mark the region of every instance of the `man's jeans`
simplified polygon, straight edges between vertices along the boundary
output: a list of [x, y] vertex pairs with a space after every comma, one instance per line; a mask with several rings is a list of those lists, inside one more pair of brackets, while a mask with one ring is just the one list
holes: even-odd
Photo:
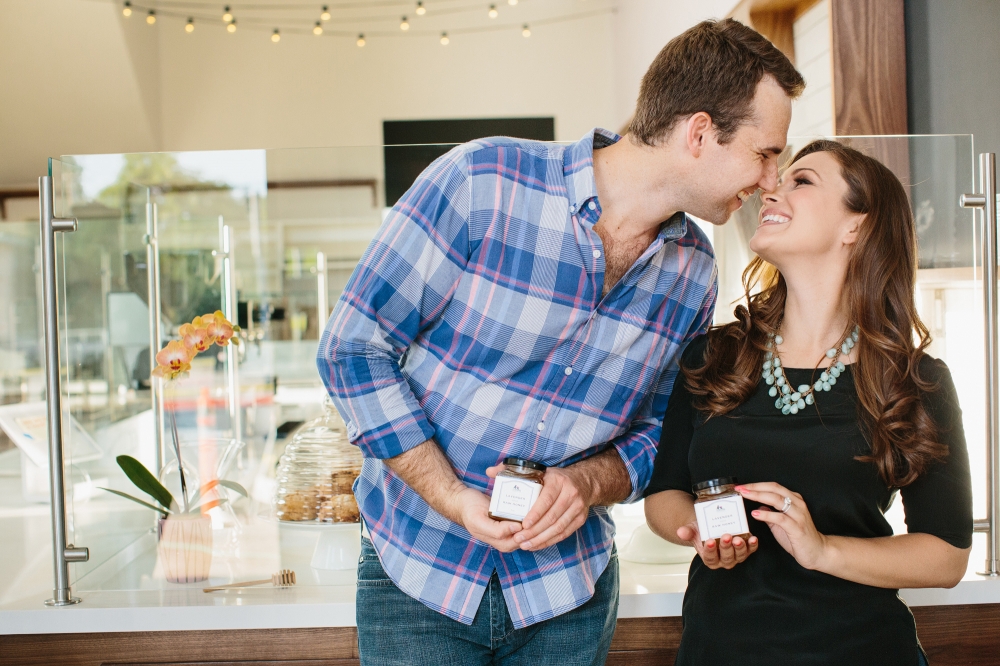
[[613, 551], [607, 567], [597, 582], [594, 596], [580, 607], [551, 619], [520, 629], [513, 628], [496, 572], [491, 578], [472, 625], [465, 625], [432, 610], [399, 590], [384, 572], [373, 545], [364, 537], [358, 569], [357, 618], [361, 666], [474, 665], [533, 666], [541, 664], [558, 664], [562, 666], [599, 666], [604, 665], [616, 623], [619, 592], [618, 554]]

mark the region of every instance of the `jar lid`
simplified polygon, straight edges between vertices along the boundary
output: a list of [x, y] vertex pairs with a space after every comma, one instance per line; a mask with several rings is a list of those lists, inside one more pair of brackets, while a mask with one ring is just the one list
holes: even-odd
[[698, 483], [693, 486], [693, 491], [696, 492], [700, 490], [728, 485], [733, 485], [737, 482], [735, 477], [720, 477], [722, 478], [711, 479]]
[[515, 466], [524, 467], [544, 472], [546, 470], [546, 466], [531, 460], [515, 457], [506, 457], [503, 462], [505, 466]]

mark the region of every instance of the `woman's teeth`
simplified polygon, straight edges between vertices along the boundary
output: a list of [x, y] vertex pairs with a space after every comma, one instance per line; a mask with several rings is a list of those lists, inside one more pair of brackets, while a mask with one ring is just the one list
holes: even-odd
[[770, 214], [762, 217], [762, 223], [772, 222], [779, 223], [784, 223], [789, 222], [790, 218], [786, 216], [777, 214]]

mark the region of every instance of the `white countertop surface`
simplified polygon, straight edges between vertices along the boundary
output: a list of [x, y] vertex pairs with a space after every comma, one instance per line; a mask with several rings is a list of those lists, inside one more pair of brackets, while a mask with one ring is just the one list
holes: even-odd
[[[71, 565], [72, 591], [84, 601], [76, 605], [52, 609], [42, 603], [52, 595], [51, 531], [48, 505], [21, 502], [19, 478], [0, 474], [0, 634], [33, 634], [328, 627], [355, 625], [355, 569], [319, 570], [310, 566], [321, 534], [349, 549], [358, 547], [357, 528], [301, 528], [254, 516], [248, 509], [233, 528], [235, 515], [217, 516], [211, 574], [205, 583], [177, 584], [167, 583], [157, 562], [151, 512], [106, 494], [78, 504], [72, 515], [73, 537], [92, 551], [89, 564]], [[690, 554], [658, 540], [636, 550], [640, 531], [645, 529], [640, 505], [614, 507], [621, 564], [619, 618], [680, 616]], [[968, 574], [954, 589], [902, 590], [901, 595], [910, 606], [1000, 603], [1000, 581], [975, 574], [984, 562], [985, 536], [976, 534]], [[297, 571], [298, 585], [284, 589], [265, 587], [204, 594], [203, 586], [266, 578], [283, 567]], [[648, 564], [629, 560], [670, 550], [683, 561], [676, 564]], [[356, 561], [356, 552], [344, 554]]]

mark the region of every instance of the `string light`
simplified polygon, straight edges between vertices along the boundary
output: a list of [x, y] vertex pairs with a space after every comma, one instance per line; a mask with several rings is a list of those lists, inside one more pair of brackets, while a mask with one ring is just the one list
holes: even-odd
[[317, 36], [318, 36], [322, 35], [323, 31], [322, 25], [320, 21], [317, 21], [314, 28], [313, 29], [313, 34]]
[[496, 19], [498, 16], [498, 12], [495, 5], [490, 5], [488, 13], [489, 18], [492, 19]]
[[235, 19], [233, 19], [233, 20], [229, 22], [226, 28], [229, 33], [235, 33], [237, 28]]
[[366, 41], [363, 33], [362, 33], [358, 35], [358, 38], [356, 43], [359, 48], [364, 47], [366, 43]]
[[156, 15], [154, 10], [149, 10], [146, 20], [147, 24], [152, 25], [156, 23]]
[[403, 16], [400, 25], [400, 29], [403, 31], [408, 31], [410, 27], [406, 16]]
[[228, 23], [233, 23], [234, 18], [229, 5], [224, 6], [224, 11], [222, 17], [223, 22]]
[[322, 21], [328, 21], [331, 19], [331, 15], [329, 11], [329, 7], [326, 5], [322, 5], [322, 12], [320, 17]]
[[185, 26], [185, 30], [188, 34], [193, 32], [195, 27], [194, 25], [194, 21], [193, 17], [189, 17], [189, 18], [186, 25]]
[[508, 0], [508, 5], [513, 6], [514, 6], [518, 4], [518, 0]]
[[440, 43], [444, 46], [448, 45], [450, 41], [447, 32], [442, 32], [441, 35], [440, 39]]
[[423, 1], [418, 1], [416, 4], [415, 14], [422, 16], [426, 13], [426, 9], [423, 5]]
[[124, 4], [122, 12], [124, 17], [130, 17], [132, 13], [131, 2], [127, 1]]
[[524, 24], [523, 27], [522, 31], [522, 35], [525, 39], [531, 36], [531, 31], [528, 24]]
[[275, 28], [273, 33], [271, 36], [271, 40], [273, 43], [277, 43], [281, 40], [280, 32], [278, 28]]

